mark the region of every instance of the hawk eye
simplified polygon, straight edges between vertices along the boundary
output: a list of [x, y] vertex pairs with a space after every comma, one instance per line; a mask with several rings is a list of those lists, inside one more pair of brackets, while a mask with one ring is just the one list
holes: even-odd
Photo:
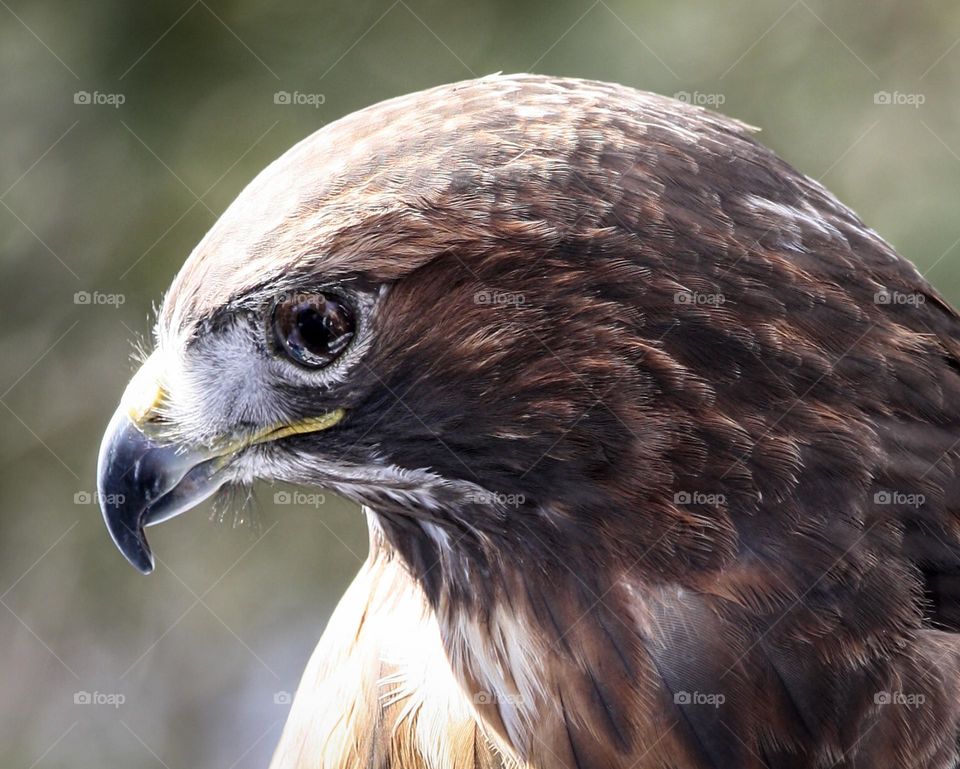
[[328, 293], [296, 294], [284, 298], [274, 308], [272, 318], [273, 335], [279, 348], [294, 362], [309, 368], [318, 368], [331, 364], [347, 347], [355, 332], [355, 322], [352, 310], [342, 298]]

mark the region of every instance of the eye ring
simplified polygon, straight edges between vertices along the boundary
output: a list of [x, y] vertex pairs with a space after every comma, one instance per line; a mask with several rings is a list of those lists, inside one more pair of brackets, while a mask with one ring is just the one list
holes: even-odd
[[317, 369], [328, 366], [340, 357], [349, 346], [356, 333], [356, 320], [354, 310], [342, 296], [328, 292], [290, 294], [280, 299], [273, 308], [271, 319], [271, 328], [276, 347], [287, 357], [295, 363], [306, 368]]

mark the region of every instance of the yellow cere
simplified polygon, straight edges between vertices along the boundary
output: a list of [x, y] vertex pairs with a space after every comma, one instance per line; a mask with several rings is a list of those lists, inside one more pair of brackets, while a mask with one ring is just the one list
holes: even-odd
[[156, 412], [163, 400], [165, 395], [159, 374], [158, 360], [155, 355], [151, 355], [144, 363], [129, 383], [122, 397], [121, 406], [133, 423], [139, 427], [143, 427], [150, 415]]

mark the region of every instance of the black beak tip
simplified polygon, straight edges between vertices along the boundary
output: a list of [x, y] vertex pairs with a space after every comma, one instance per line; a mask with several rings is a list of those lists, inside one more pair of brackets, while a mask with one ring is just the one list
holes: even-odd
[[154, 557], [145, 536], [143, 526], [139, 523], [138, 516], [128, 518], [117, 514], [105, 507], [102, 512], [111, 537], [117, 547], [128, 562], [144, 575], [150, 574], [154, 568]]
[[142, 574], [149, 575], [155, 568], [154, 557], [145, 537], [142, 527], [138, 527], [136, 531], [128, 530], [126, 536], [118, 537], [114, 534], [114, 540], [118, 548], [129, 563]]

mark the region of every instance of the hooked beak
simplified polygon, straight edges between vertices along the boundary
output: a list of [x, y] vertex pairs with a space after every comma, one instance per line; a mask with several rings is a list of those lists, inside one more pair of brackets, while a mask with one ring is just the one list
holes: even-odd
[[205, 451], [190, 450], [175, 444], [163, 445], [147, 437], [138, 424], [119, 408], [111, 420], [103, 439], [98, 462], [98, 494], [104, 519], [113, 541], [130, 563], [142, 573], [149, 574], [154, 566], [153, 556], [144, 534], [144, 527], [169, 519], [195, 506], [218, 490], [225, 480], [219, 471], [227, 462], [216, 462], [217, 456]]
[[227, 480], [225, 470], [236, 455], [247, 447], [292, 435], [322, 430], [337, 424], [346, 415], [342, 409], [287, 425], [275, 425], [244, 437], [227, 439], [212, 446], [192, 446], [166, 440], [156, 425], [158, 412], [166, 396], [159, 375], [157, 357], [155, 353], [146, 362], [130, 383], [105, 432], [99, 453], [97, 490], [102, 513], [112, 539], [125, 558], [143, 574], [148, 574], [154, 569], [154, 558], [144, 533], [144, 527], [165, 521], [194, 507], [215, 493]]

